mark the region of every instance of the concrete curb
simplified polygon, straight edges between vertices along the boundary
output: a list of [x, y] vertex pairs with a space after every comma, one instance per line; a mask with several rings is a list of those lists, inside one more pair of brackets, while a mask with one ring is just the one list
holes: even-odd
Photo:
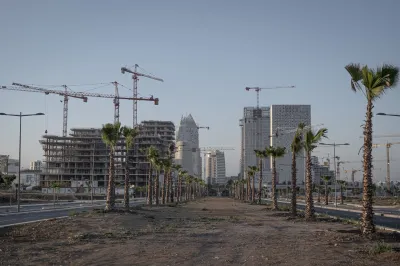
[[[375, 225], [376, 228], [382, 230], [386, 231], [390, 231], [398, 233], [400, 233], [400, 229], [396, 229], [382, 226]], [[343, 218], [338, 216], [328, 215], [321, 213], [318, 214], [322, 214], [331, 218], [339, 219], [343, 219]], [[358, 220], [350, 219], [351, 220], [357, 221]], [[319, 213], [317, 212], [316, 212], [317, 214]]]
[[[362, 213], [362, 211], [360, 210], [349, 209], [343, 208], [330, 207], [328, 204], [328, 206], [324, 205], [318, 205], [314, 204], [314, 208], [315, 207], [332, 210], [344, 211], [358, 213]], [[374, 216], [380, 216], [384, 217], [395, 218], [400, 219], [400, 215], [398, 215], [382, 213], [376, 212], [378, 213], [374, 213]], [[277, 202], [283, 203], [290, 204], [290, 200], [289, 202], [285, 201], [279, 201]], [[306, 204], [302, 202], [297, 202], [298, 205], [302, 205], [305, 206]], [[265, 200], [270, 201], [269, 199], [265, 199]]]
[[38, 220], [30, 221], [17, 223], [5, 225], [0, 225], [0, 228], [4, 228], [16, 226], [21, 225], [33, 223], [37, 222], [53, 220], [69, 218], [69, 216], [60, 216], [62, 217], [50, 218], [40, 219]]

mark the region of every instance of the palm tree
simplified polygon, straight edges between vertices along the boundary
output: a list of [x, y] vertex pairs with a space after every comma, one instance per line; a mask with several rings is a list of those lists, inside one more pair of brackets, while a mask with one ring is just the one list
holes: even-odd
[[114, 192], [114, 159], [115, 149], [120, 138], [122, 133], [121, 126], [120, 122], [113, 123], [115, 124], [108, 123], [104, 125], [101, 130], [101, 136], [104, 143], [110, 148], [109, 157], [109, 177], [108, 181], [107, 194], [105, 210], [109, 211], [113, 209], [115, 205], [115, 200], [113, 190]]
[[[171, 181], [171, 195], [170, 193], [171, 202], [174, 202], [174, 195], [177, 195], [177, 181], [175, 184], [175, 192], [174, 189], [172, 177], [170, 177]], [[182, 167], [181, 165], [177, 164], [173, 164], [171, 168], [175, 170], [174, 174], [175, 172], [174, 176], [178, 177], [177, 176], [179, 175], [179, 171], [181, 171]], [[176, 201], [178, 201], [178, 197], [176, 197]]]
[[292, 170], [291, 168], [292, 179], [291, 183], [292, 187], [291, 208], [292, 215], [295, 216], [297, 215], [297, 187], [297, 167], [296, 163], [297, 155], [300, 154], [300, 153], [303, 148], [302, 146], [303, 132], [305, 125], [304, 123], [299, 123], [293, 140], [291, 144], [292, 160]]
[[252, 189], [251, 194], [251, 201], [252, 203], [255, 202], [255, 174], [258, 170], [259, 169], [255, 166], [248, 166], [248, 178], [250, 182], [250, 179], [252, 183], [251, 188]]
[[130, 189], [129, 182], [129, 174], [128, 155], [129, 151], [133, 145], [134, 139], [139, 135], [139, 131], [138, 128], [132, 128], [128, 127], [124, 126], [126, 127], [122, 127], [121, 132], [122, 130], [122, 135], [125, 139], [125, 146], [126, 150], [125, 159], [125, 174], [124, 195], [124, 200], [125, 210], [129, 212], [129, 187]]
[[363, 166], [364, 173], [363, 178], [363, 210], [361, 220], [362, 233], [365, 235], [371, 234], [375, 232], [375, 226], [373, 220], [373, 199], [372, 176], [372, 116], [373, 102], [380, 97], [391, 87], [396, 87], [399, 77], [399, 68], [391, 65], [384, 64], [383, 66], [376, 69], [371, 69], [366, 65], [362, 67], [358, 64], [351, 63], [345, 67], [351, 77], [351, 87], [353, 91], [361, 90], [367, 100], [366, 117], [364, 128], [364, 143]]
[[280, 158], [284, 156], [286, 151], [286, 147], [277, 147], [269, 146], [271, 147], [267, 147], [265, 151], [268, 156], [268, 157], [272, 158], [272, 183], [271, 187], [272, 193], [273, 209], [276, 210], [278, 209], [277, 195], [276, 190], [276, 181], [277, 183], [276, 176], [276, 158]]
[[[260, 174], [259, 177], [259, 184], [258, 199], [258, 203], [261, 204], [262, 183], [263, 179], [262, 177], [263, 167], [263, 162], [264, 158], [268, 157], [266, 150], [254, 150], [254, 151], [256, 154], [256, 156], [259, 160], [259, 164], [258, 169]], [[254, 175], [253, 178], [254, 180]], [[254, 183], [253, 186], [254, 188]]]
[[309, 129], [304, 133], [304, 137], [303, 146], [306, 153], [306, 202], [305, 219], [313, 219], [315, 216], [315, 212], [313, 199], [312, 194], [312, 184], [311, 161], [311, 155], [312, 151], [316, 148], [321, 139], [327, 137], [327, 128], [320, 128], [316, 133]]
[[[171, 172], [170, 170], [167, 181], [167, 201], [169, 202], [173, 202], [173, 192], [172, 179]], [[175, 151], [175, 142], [174, 144], [173, 142], [169, 144], [168, 153], [168, 158], [171, 162], [171, 169], [172, 171], [173, 163], [173, 158]]]
[[181, 169], [178, 172], [178, 189], [177, 198], [180, 203], [182, 200], [182, 182], [183, 178], [189, 173], [185, 170]]
[[162, 204], [164, 204], [167, 202], [166, 199], [168, 197], [167, 184], [168, 180], [172, 167], [172, 161], [171, 161], [168, 159], [163, 159], [162, 162], [162, 166], [164, 170], [164, 175], [162, 188], [161, 190]]
[[343, 196], [343, 191], [346, 187], [347, 186], [347, 182], [344, 180], [337, 180], [337, 182], [340, 186], [340, 192], [341, 200], [341, 204], [344, 204], [344, 199], [343, 201], [344, 194]]
[[331, 177], [332, 176], [321, 176], [321, 178], [324, 182], [325, 186], [325, 205], [328, 205], [329, 201], [329, 195], [328, 182], [330, 181]]
[[166, 160], [165, 160], [161, 158], [157, 157], [155, 162], [154, 166], [156, 170], [156, 174], [154, 184], [155, 198], [156, 202], [156, 206], [158, 206], [160, 202], [160, 174], [162, 169], [164, 168]]
[[148, 188], [148, 192], [147, 195], [148, 199], [147, 200], [149, 205], [152, 205], [153, 197], [153, 171], [157, 166], [158, 161], [159, 159], [159, 155], [158, 151], [154, 146], [150, 146], [147, 150], [147, 155], [146, 155], [150, 165], [149, 170]]

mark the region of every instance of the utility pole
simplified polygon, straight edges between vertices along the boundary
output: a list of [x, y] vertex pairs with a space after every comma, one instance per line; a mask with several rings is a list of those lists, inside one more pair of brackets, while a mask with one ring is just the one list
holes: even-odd
[[326, 146], [333, 146], [334, 152], [333, 156], [334, 162], [333, 166], [334, 170], [334, 174], [335, 190], [335, 207], [337, 207], [337, 176], [336, 159], [336, 146], [347, 146], [351, 144], [347, 143], [338, 144], [334, 142], [335, 143], [319, 143], [319, 145]]

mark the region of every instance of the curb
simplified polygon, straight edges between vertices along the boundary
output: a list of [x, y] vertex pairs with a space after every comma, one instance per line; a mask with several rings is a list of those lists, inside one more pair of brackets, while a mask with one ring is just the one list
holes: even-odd
[[0, 228], [4, 228], [16, 226], [21, 225], [33, 223], [38, 222], [44, 221], [55, 220], [69, 218], [69, 216], [60, 216], [62, 217], [48, 218], [42, 219], [31, 221], [17, 223], [5, 225], [0, 225]]
[[57, 211], [70, 210], [86, 208], [102, 206], [105, 204], [101, 204], [99, 205], [81, 206], [72, 207], [64, 208], [43, 209], [39, 210], [28, 211], [14, 212], [10, 212], [0, 213], [0, 217], [16, 215], [28, 214], [35, 213], [52, 212]]
[[[386, 231], [390, 231], [398, 233], [400, 233], [400, 229], [396, 229], [382, 226], [376, 225], [375, 226], [376, 228], [382, 230]], [[342, 217], [329, 215], [323, 214], [331, 218], [339, 219], [343, 219]], [[354, 219], [349, 219], [352, 220]], [[318, 213], [317, 211], [316, 213]], [[356, 221], [355, 219], [354, 221]]]
[[[351, 212], [358, 213], [362, 213], [362, 211], [361, 210], [347, 209], [342, 208], [330, 207], [328, 204], [328, 208], [326, 205], [318, 205], [314, 204], [314, 207], [318, 207], [324, 209], [334, 210]], [[381, 213], [374, 213], [374, 216], [378, 216], [392, 218], [400, 219], [400, 215], [389, 214]], [[283, 201], [279, 201], [277, 202], [288, 204], [290, 204], [290, 202]], [[305, 206], [306, 204], [302, 202], [297, 202], [298, 205], [302, 205]], [[269, 199], [265, 199], [263, 200], [270, 201]]]

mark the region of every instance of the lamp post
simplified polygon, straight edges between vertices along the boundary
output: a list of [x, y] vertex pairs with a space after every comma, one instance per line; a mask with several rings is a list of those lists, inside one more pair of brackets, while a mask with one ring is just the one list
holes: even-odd
[[18, 113], [20, 114], [12, 114], [0, 113], [0, 115], [6, 116], [10, 116], [19, 117], [20, 122], [19, 133], [19, 161], [18, 180], [17, 201], [17, 212], [20, 212], [20, 194], [21, 188], [20, 190], [21, 184], [20, 180], [21, 162], [21, 142], [22, 124], [22, 117], [33, 116], [39, 116], [44, 115], [44, 113], [26, 114], [22, 114], [22, 112]]
[[382, 113], [378, 113], [375, 115], [384, 116], [389, 116], [400, 117], [400, 115], [398, 114], [392, 114]]
[[343, 143], [339, 144], [335, 143], [319, 143], [319, 145], [326, 146], [333, 146], [334, 152], [333, 158], [334, 160], [334, 171], [335, 193], [335, 207], [337, 207], [337, 181], [336, 179], [337, 175], [336, 160], [336, 156], [335, 152], [336, 146], [344, 146], [351, 145], [348, 143]]

